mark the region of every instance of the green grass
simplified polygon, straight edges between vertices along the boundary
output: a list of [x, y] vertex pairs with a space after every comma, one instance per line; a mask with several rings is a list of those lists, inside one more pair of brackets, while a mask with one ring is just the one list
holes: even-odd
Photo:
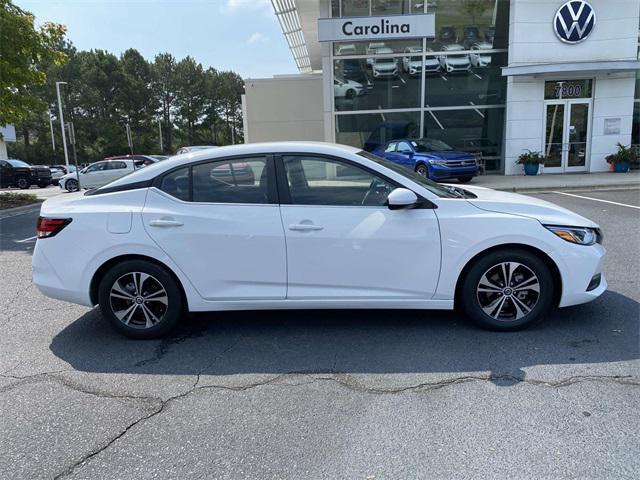
[[36, 195], [32, 194], [8, 192], [0, 194], [0, 210], [3, 210], [16, 207], [38, 203], [39, 201]]

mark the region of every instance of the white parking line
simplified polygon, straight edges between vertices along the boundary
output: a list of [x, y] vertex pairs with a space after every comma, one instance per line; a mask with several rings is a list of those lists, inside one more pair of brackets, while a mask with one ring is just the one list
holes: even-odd
[[17, 243], [26, 243], [34, 240], [37, 239], [37, 236], [33, 236], [25, 239], [14, 241]]
[[441, 75], [440, 74], [441, 79], [445, 81], [449, 81], [448, 80], [445, 76]]
[[611, 204], [621, 206], [627, 207], [635, 209], [640, 209], [640, 206], [635, 206], [607, 200], [594, 198], [573, 194], [568, 193], [564, 192], [554, 191], [552, 193], [583, 199], [599, 202]]
[[475, 73], [473, 73], [474, 76], [481, 80], [483, 79], [483, 77]]
[[406, 84], [407, 83], [401, 74], [400, 76], [399, 74], [399, 79], [401, 80], [403, 84]]

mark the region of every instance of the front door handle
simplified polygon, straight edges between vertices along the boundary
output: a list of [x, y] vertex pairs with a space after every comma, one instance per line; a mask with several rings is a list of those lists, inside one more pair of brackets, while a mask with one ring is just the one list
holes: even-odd
[[169, 219], [159, 219], [157, 220], [153, 220], [149, 222], [149, 225], [155, 227], [167, 228], [170, 227], [179, 227], [184, 225], [180, 222], [175, 220]]
[[288, 228], [293, 231], [302, 231], [300, 232], [309, 231], [318, 231], [323, 230], [324, 227], [316, 225], [310, 224], [291, 224]]

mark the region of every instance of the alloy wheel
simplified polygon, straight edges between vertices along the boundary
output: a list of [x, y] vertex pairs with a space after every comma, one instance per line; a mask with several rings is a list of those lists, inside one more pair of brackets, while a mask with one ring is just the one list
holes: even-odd
[[22, 189], [26, 189], [29, 188], [29, 184], [27, 180], [26, 179], [21, 177], [17, 180], [17, 184], [18, 188]]
[[534, 272], [527, 266], [516, 262], [503, 262], [488, 269], [481, 277], [476, 289], [478, 302], [485, 314], [496, 320], [505, 322], [519, 320], [528, 315], [536, 306], [540, 298], [540, 281]]
[[66, 183], [66, 189], [70, 192], [74, 192], [78, 190], [78, 184], [76, 180], [68, 180]]
[[152, 276], [143, 272], [130, 272], [119, 277], [112, 286], [109, 295], [111, 309], [118, 320], [129, 327], [140, 329], [147, 329], [153, 327], [162, 321], [168, 309], [168, 294], [162, 283]]
[[420, 165], [416, 168], [416, 172], [422, 176], [426, 178], [428, 178], [428, 171], [427, 167], [423, 165]]

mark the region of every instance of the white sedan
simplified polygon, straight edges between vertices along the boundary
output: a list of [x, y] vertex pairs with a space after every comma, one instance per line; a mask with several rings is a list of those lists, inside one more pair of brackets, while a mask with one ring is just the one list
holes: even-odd
[[334, 95], [335, 97], [351, 99], [364, 94], [364, 88], [362, 84], [358, 82], [351, 80], [344, 80], [336, 77], [334, 80]]
[[[71, 172], [63, 176], [59, 179], [60, 188], [65, 189], [70, 192], [78, 191], [78, 180], [82, 189], [88, 189], [97, 188], [107, 184], [134, 171], [137, 168], [135, 160], [124, 159], [122, 160], [111, 160], [95, 162], [82, 169], [78, 173]], [[139, 162], [141, 166], [143, 162]]]
[[[239, 145], [196, 152], [162, 161], [87, 194], [76, 193], [47, 200], [42, 207], [33, 259], [33, 283], [48, 297], [89, 306], [100, 305], [103, 316], [118, 330], [134, 339], [163, 336], [183, 318], [183, 312], [234, 310], [360, 308], [461, 309], [480, 326], [497, 330], [520, 329], [542, 319], [551, 308], [572, 306], [594, 300], [608, 288], [601, 269], [605, 252], [597, 224], [568, 210], [534, 198], [477, 187], [458, 188], [436, 184], [407, 169], [355, 148], [330, 144], [301, 142]], [[236, 167], [243, 173], [251, 168], [251, 181], [239, 180]]]

